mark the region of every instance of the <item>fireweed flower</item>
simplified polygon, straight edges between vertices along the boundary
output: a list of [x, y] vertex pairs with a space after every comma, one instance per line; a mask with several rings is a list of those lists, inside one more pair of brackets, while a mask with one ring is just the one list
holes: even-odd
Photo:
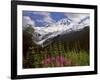
[[43, 61], [42, 60], [42, 64], [50, 64], [51, 62], [51, 58], [48, 58]]
[[56, 59], [56, 65], [58, 66], [71, 65], [71, 60], [64, 58], [66, 57], [61, 56], [57, 56]]
[[61, 55], [53, 57], [49, 57], [45, 59], [42, 61], [42, 65], [48, 67], [53, 64], [57, 67], [62, 67], [66, 65], [69, 66], [71, 65], [71, 60], [67, 59]]

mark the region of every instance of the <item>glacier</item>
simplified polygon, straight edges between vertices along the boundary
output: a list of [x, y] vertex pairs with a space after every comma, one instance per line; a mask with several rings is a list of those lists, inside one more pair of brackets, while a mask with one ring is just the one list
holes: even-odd
[[90, 25], [90, 17], [89, 16], [85, 16], [85, 17], [81, 19], [79, 17], [79, 20], [77, 22], [72, 20], [73, 19], [66, 18], [62, 19], [57, 22], [53, 23], [48, 26], [38, 27], [34, 27], [33, 25], [34, 31], [33, 35], [32, 33], [33, 37], [31, 38], [33, 38], [33, 42], [37, 45], [42, 46], [40, 47], [44, 47], [48, 45], [53, 42], [53, 38], [57, 37], [58, 36], [59, 36], [73, 32], [82, 30], [84, 27], [85, 29], [85, 27]]

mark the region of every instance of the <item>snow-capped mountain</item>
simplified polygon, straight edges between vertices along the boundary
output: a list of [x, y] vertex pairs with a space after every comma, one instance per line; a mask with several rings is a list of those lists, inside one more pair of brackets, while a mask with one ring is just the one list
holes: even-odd
[[66, 18], [59, 20], [57, 23], [57, 25], [67, 25], [67, 26], [71, 24], [72, 20], [68, 18]]
[[90, 22], [89, 24], [90, 20], [89, 16], [84, 17], [86, 18], [81, 19], [77, 22], [75, 22], [71, 19], [66, 18], [62, 19], [55, 23], [51, 24], [47, 26], [41, 27], [34, 27], [35, 30], [33, 34], [33, 39], [34, 43], [43, 47], [51, 43], [53, 38], [54, 38], [60, 35], [60, 36], [64, 34], [67, 34], [72, 32], [79, 31], [86, 27], [87, 26], [89, 26]]

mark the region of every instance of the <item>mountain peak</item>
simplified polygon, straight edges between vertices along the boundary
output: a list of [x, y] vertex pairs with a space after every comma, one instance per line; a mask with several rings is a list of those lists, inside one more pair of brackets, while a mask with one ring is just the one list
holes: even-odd
[[71, 24], [72, 20], [67, 18], [65, 18], [60, 20], [56, 23], [59, 25], [67, 25], [67, 26]]

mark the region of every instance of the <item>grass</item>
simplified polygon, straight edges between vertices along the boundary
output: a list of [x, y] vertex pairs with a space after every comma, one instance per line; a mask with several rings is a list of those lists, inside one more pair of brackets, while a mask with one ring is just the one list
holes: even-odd
[[72, 61], [72, 65], [75, 66], [75, 65], [78, 66], [82, 66], [89, 65], [89, 55], [86, 51], [82, 50], [77, 53], [74, 49], [74, 51], [70, 51], [66, 54], [66, 58], [68, 58]]

